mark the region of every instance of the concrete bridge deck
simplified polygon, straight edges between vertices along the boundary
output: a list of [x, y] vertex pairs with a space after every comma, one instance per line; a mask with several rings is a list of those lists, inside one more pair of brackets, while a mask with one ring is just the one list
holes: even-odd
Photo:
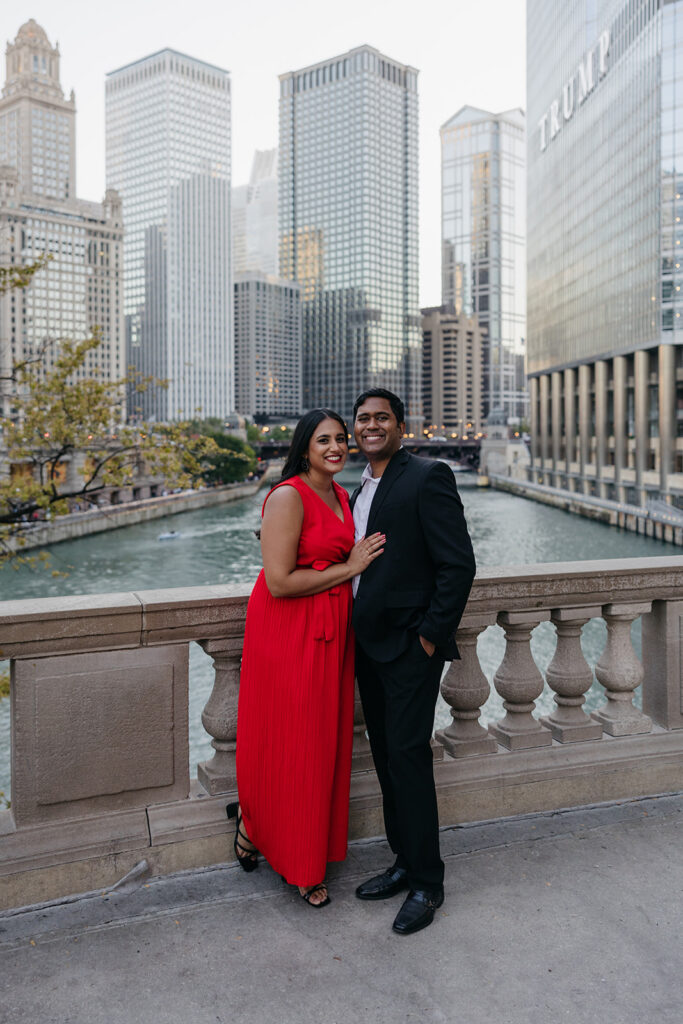
[[389, 864], [386, 843], [370, 839], [353, 843], [346, 862], [330, 870], [332, 905], [318, 912], [310, 909], [265, 866], [249, 876], [233, 865], [150, 879], [131, 891], [92, 894], [74, 901], [0, 914], [0, 1023], [5, 1024], [242, 1024], [395, 1024], [418, 1021], [476, 1024], [645, 1024], [678, 1024], [683, 1015], [683, 793], [454, 827], [443, 830], [447, 898], [432, 927], [412, 937], [399, 937], [389, 929], [401, 897], [379, 904], [360, 903], [352, 893], [357, 882]]

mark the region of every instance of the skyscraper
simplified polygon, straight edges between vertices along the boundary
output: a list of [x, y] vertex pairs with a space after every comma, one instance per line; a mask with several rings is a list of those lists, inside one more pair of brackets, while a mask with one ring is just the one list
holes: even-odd
[[468, 317], [463, 314], [457, 315], [452, 305], [423, 308], [423, 394], [425, 421], [435, 434], [447, 434], [458, 437], [473, 436], [482, 430], [482, 391], [481, 384], [483, 331], [476, 316]]
[[[50, 42], [44, 30], [32, 19], [22, 25], [13, 43], [8, 43], [6, 79], [0, 100], [0, 263], [5, 265], [30, 263], [43, 254], [49, 254], [52, 260], [38, 272], [29, 288], [0, 296], [0, 378], [16, 362], [38, 356], [49, 369], [59, 352], [59, 340], [84, 340], [96, 325], [102, 331], [102, 345], [90, 352], [77, 376], [114, 381], [126, 373], [122, 297], [122, 222], [120, 197], [109, 189], [102, 204], [76, 199], [75, 102], [73, 93], [65, 100], [60, 81], [60, 52]], [[5, 380], [0, 397], [0, 412], [11, 415], [14, 384]]]
[[528, 413], [528, 400], [524, 376], [526, 274], [525, 217], [525, 116], [520, 108], [496, 114], [466, 105], [441, 127], [442, 171], [442, 303], [453, 305], [457, 314], [476, 315], [484, 330], [482, 379], [484, 416], [497, 407], [508, 417], [522, 417]]
[[349, 417], [356, 394], [369, 385], [385, 385], [404, 397], [410, 423], [422, 429], [420, 365], [421, 322], [418, 301], [418, 119], [417, 70], [390, 59], [366, 45], [349, 52], [280, 77], [279, 217], [281, 277], [297, 280], [302, 285], [304, 407], [331, 406]]
[[529, 203], [528, 370], [530, 375], [533, 479], [557, 487], [641, 505], [654, 498], [683, 503], [683, 277], [683, 2], [662, 3], [657, 0], [603, 0], [588, 4], [568, 4], [560, 0], [528, 0]]
[[299, 416], [301, 410], [301, 313], [300, 288], [295, 282], [281, 280], [255, 271], [247, 271], [235, 275], [235, 348], [236, 410], [246, 416], [263, 415], [290, 418]]
[[278, 274], [278, 206], [277, 148], [265, 151], [256, 151], [248, 184], [232, 188], [232, 199], [233, 272], [256, 271], [273, 276]]
[[129, 360], [144, 374], [168, 380], [168, 390], [150, 389], [138, 399], [143, 417], [165, 421], [194, 416], [223, 416], [234, 409], [234, 369], [230, 221], [231, 99], [229, 72], [167, 48], [106, 75], [106, 148], [107, 182], [122, 195], [124, 220], [125, 308]]

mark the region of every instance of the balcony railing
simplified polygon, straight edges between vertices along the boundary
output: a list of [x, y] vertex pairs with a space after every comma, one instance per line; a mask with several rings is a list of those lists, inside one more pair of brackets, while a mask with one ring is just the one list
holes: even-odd
[[[143, 859], [154, 874], [225, 861], [232, 857], [224, 804], [236, 792], [235, 751], [240, 663], [248, 590], [239, 585], [9, 602], [0, 605], [0, 656], [11, 662], [12, 804], [0, 814], [0, 907], [15, 906], [109, 886]], [[434, 737], [435, 770], [442, 825], [683, 789], [683, 693], [681, 651], [683, 628], [683, 557], [536, 565], [513, 569], [483, 569], [477, 577], [458, 635], [463, 660], [450, 664], [441, 685], [452, 721]], [[214, 686], [201, 718], [215, 751], [191, 780], [188, 751], [188, 648], [195, 641], [214, 659]], [[357, 702], [351, 799], [351, 836], [375, 835], [383, 832], [379, 791]], [[490, 687], [477, 658], [477, 639], [494, 622], [505, 630], [505, 652], [492, 682], [504, 703], [504, 715], [486, 728], [479, 721]], [[605, 620], [607, 640], [594, 672], [604, 691], [604, 703], [590, 716], [582, 707], [594, 675], [580, 648], [581, 627], [594, 617]], [[544, 677], [532, 657], [531, 630], [547, 619], [555, 626], [556, 648]], [[546, 685], [554, 695], [553, 711], [540, 718], [535, 704]], [[631, 644], [631, 623], [642, 617], [642, 661]], [[642, 686], [642, 709], [633, 698]]]

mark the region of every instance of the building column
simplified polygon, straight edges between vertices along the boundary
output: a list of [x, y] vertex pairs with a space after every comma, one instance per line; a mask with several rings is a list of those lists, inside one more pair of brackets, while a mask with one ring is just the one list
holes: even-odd
[[634, 391], [635, 413], [635, 479], [639, 505], [645, 505], [645, 496], [644, 477], [647, 467], [647, 457], [650, 449], [648, 416], [649, 352], [645, 350], [636, 351], [634, 358]]
[[673, 345], [659, 345], [658, 354], [659, 416], [660, 485], [660, 499], [670, 501], [668, 476], [673, 472], [673, 456], [676, 440], [676, 386], [675, 349]]
[[537, 377], [531, 377], [529, 380], [530, 402], [530, 415], [529, 419], [530, 431], [530, 466], [532, 474], [538, 467], [539, 446], [538, 427], [538, 406], [539, 386]]
[[552, 441], [553, 485], [559, 487], [560, 459], [562, 432], [562, 372], [554, 371], [551, 376], [551, 407], [552, 429]]
[[569, 475], [571, 471], [571, 463], [576, 462], [576, 422], [575, 399], [575, 372], [573, 368], [568, 368], [564, 371], [565, 443], [565, 461], [567, 476], [567, 486], [569, 490], [575, 490], [575, 479]]
[[578, 367], [578, 381], [579, 385], [578, 404], [579, 436], [579, 468], [581, 476], [581, 490], [587, 494], [589, 489], [586, 474], [587, 469], [590, 464], [590, 440], [591, 434], [590, 411], [590, 365], [583, 364]]
[[617, 500], [625, 501], [625, 489], [622, 480], [623, 471], [627, 466], [626, 427], [627, 407], [627, 361], [625, 357], [619, 356], [613, 359], [613, 397], [615, 456], [615, 469], [614, 476]]
[[606, 498], [606, 485], [604, 481], [604, 468], [607, 462], [607, 395], [608, 365], [606, 361], [600, 360], [595, 363], [595, 419], [596, 453], [595, 459], [596, 467], [596, 477], [597, 495], [602, 498]]
[[540, 454], [544, 477], [543, 483], [550, 483], [548, 478], [550, 457], [549, 444], [550, 440], [549, 433], [549, 387], [550, 379], [547, 374], [543, 374], [540, 379], [540, 403], [539, 418]]

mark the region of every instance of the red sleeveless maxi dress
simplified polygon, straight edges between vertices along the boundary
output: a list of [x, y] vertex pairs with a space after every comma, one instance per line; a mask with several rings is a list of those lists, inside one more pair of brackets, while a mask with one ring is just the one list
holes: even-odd
[[[341, 861], [346, 857], [354, 703], [354, 640], [351, 628], [352, 589], [349, 581], [313, 596], [275, 598], [269, 592], [262, 569], [248, 602], [240, 682], [236, 752], [239, 799], [248, 837], [275, 870], [293, 885], [310, 886], [324, 880], [327, 862]], [[304, 514], [296, 567], [321, 570], [346, 559], [354, 543], [354, 525], [346, 491], [333, 484], [344, 516], [344, 523], [305, 482], [296, 476], [277, 486], [295, 486], [303, 501]]]

